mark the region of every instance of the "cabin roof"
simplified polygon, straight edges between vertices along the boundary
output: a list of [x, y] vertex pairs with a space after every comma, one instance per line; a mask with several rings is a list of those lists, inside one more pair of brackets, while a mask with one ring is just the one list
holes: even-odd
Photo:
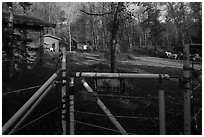
[[54, 39], [61, 40], [61, 38], [54, 36], [50, 34], [46, 34], [46, 35], [43, 36], [46, 37], [50, 37]]
[[78, 43], [91, 43], [91, 41], [89, 40], [80, 39], [76, 38], [73, 38], [71, 39]]
[[[35, 17], [26, 15], [21, 15], [15, 14], [13, 15], [14, 17], [14, 24], [17, 25], [31, 26], [44, 27], [56, 27], [56, 25], [46, 21], [39, 19]], [[2, 22], [4, 23], [8, 23], [9, 14], [5, 12], [3, 13], [2, 14]]]

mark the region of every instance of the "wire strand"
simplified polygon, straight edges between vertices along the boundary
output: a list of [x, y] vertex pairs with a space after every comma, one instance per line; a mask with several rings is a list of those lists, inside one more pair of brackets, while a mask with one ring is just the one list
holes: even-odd
[[1, 61], [3, 62], [16, 61], [24, 60], [28, 60], [24, 58], [22, 59], [5, 59]]
[[[100, 126], [88, 123], [79, 121], [77, 120], [75, 120], [75, 123], [77, 123], [85, 125], [94, 127], [102, 129], [111, 131], [115, 132], [120, 133], [119, 131], [112, 129]], [[127, 134], [134, 135], [133, 133], [129, 133]]]
[[167, 102], [177, 105], [181, 106], [184, 105], [180, 102], [177, 102], [167, 99], [165, 99], [165, 102]]
[[98, 94], [98, 96], [103, 97], [109, 97], [120, 98], [124, 98], [137, 99], [153, 99], [150, 97], [138, 97], [128, 96], [114, 95], [110, 95]]
[[13, 133], [15, 133], [20, 130], [28, 126], [29, 125], [33, 124], [34, 123], [40, 119], [41, 119], [55, 111], [61, 107], [56, 107], [56, 108], [50, 111], [39, 117], [34, 120], [19, 128]]
[[[126, 118], [133, 119], [137, 119], [150, 120], [157, 119], [155, 118], [142, 117], [130, 116], [126, 116], [118, 115], [114, 115], [114, 117], [121, 118]], [[101, 116], [106, 117], [110, 117], [112, 116], [108, 116], [104, 114], [95, 113], [91, 112], [87, 112], [75, 110], [74, 112], [79, 113], [91, 115]]]
[[[100, 97], [107, 97], [120, 98], [124, 98], [137, 99], [148, 99], [149, 100], [159, 98], [157, 97], [152, 97], [154, 96], [146, 97], [140, 97], [128, 96], [114, 95], [108, 95], [100, 94], [96, 94]], [[81, 92], [81, 93], [86, 94], [90, 95], [88, 94], [91, 94], [86, 92]]]
[[196, 119], [198, 114], [201, 112], [202, 108], [203, 107], [201, 107], [198, 112], [194, 115], [194, 119]]
[[[150, 100], [155, 99], [155, 100], [159, 98], [155, 96], [141, 97], [126, 96], [116, 95], [111, 95], [97, 94], [99, 97], [107, 97], [120, 98], [124, 98], [135, 99], [139, 99]], [[183, 105], [179, 102], [175, 102], [168, 99], [165, 99], [166, 102], [169, 102], [176, 105]], [[91, 93], [83, 92], [83, 94], [89, 94]], [[173, 98], [172, 96], [171, 98]]]
[[200, 84], [196, 86], [193, 90], [195, 90], [201, 86], [201, 84]]
[[36, 86], [35, 86], [27, 88], [16, 90], [4, 93], [1, 94], [4, 96], [5, 96], [9, 94], [15, 93], [23, 91], [37, 88], [43, 85], [38, 85]]
[[[3, 59], [2, 62], [16, 61], [24, 60], [28, 60], [29, 62], [29, 57], [27, 58], [22, 58], [8, 59]], [[45, 57], [36, 57], [33, 59], [45, 59]]]

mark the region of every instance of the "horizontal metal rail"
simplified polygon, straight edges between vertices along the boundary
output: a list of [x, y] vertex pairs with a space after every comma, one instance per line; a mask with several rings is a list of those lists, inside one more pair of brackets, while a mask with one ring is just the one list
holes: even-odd
[[41, 87], [26, 103], [9, 119], [3, 127], [2, 130], [2, 134], [7, 134], [9, 130], [10, 130], [13, 125], [15, 125], [15, 124], [30, 107], [31, 106], [32, 106], [35, 101], [41, 96], [48, 87], [57, 77], [59, 75], [60, 71], [58, 71], [52, 75]]
[[157, 79], [161, 78], [164, 79], [168, 79], [171, 77], [167, 74], [146, 74], [130, 73], [105, 73], [89, 72], [77, 72], [76, 75], [76, 77], [87, 77], [102, 78], [142, 78], [153, 79]]

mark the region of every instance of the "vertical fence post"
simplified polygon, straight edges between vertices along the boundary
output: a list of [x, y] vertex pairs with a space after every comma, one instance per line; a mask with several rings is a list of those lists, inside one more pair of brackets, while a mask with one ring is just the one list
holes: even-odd
[[159, 85], [160, 83], [159, 88], [159, 92], [158, 90], [159, 94], [159, 117], [160, 131], [160, 135], [165, 135], [166, 133], [166, 126], [165, 119], [166, 121], [165, 116], [165, 97], [164, 90], [162, 88], [162, 77], [160, 73], [159, 80]]
[[159, 90], [159, 116], [160, 130], [160, 135], [165, 135], [166, 133], [165, 117], [165, 103], [164, 90], [160, 89]]
[[159, 116], [160, 130], [160, 135], [165, 135], [166, 133], [165, 117], [165, 103], [164, 90], [160, 89], [159, 90]]
[[185, 90], [184, 93], [184, 134], [186, 135], [190, 135], [191, 133], [191, 100], [190, 102], [191, 98], [191, 90], [190, 77], [191, 79], [190, 70], [190, 54], [189, 49], [190, 51], [189, 44], [185, 44], [183, 49], [184, 55], [183, 73], [184, 81], [185, 81], [184, 90]]
[[61, 48], [62, 54], [62, 86], [61, 91], [62, 89], [61, 96], [62, 112], [61, 111], [62, 115], [61, 113], [62, 131], [63, 129], [62, 134], [65, 135], [67, 134], [67, 121], [66, 117], [67, 119], [66, 113], [67, 115], [67, 107], [66, 102], [67, 104], [66, 99], [67, 101], [66, 96], [67, 96], [66, 93], [66, 48], [64, 47]]
[[69, 90], [70, 94], [69, 96], [70, 108], [70, 135], [74, 135], [74, 130], [75, 132], [74, 125], [74, 78], [72, 77], [71, 76], [69, 85], [70, 87], [70, 92]]

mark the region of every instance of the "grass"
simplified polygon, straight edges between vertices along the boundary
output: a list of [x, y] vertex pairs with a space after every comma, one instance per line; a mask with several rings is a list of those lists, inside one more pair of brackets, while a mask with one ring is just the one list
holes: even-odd
[[[173, 135], [178, 134], [183, 134], [183, 89], [179, 88], [179, 84], [177, 82], [169, 81], [163, 81], [162, 85], [158, 84], [158, 80], [126, 79], [125, 82], [126, 88], [124, 93], [116, 92], [105, 92], [99, 94], [110, 95], [114, 95], [138, 97], [148, 97], [148, 99], [112, 98], [114, 97], [100, 97], [101, 99], [113, 115], [145, 117], [138, 119], [131, 119], [117, 118], [118, 120], [128, 133], [154, 135], [159, 134], [158, 107], [158, 90], [161, 86], [165, 90], [166, 106], [166, 124], [167, 134]], [[22, 134], [26, 135], [39, 134], [43, 135], [58, 134], [62, 134], [60, 116], [61, 111], [60, 109], [46, 117], [41, 119], [16, 133], [17, 134]], [[110, 68], [105, 61], [97, 62], [87, 59], [88, 54], [78, 53], [73, 53], [68, 55], [67, 68], [68, 69], [67, 73], [68, 77], [75, 72], [87, 71], [102, 72], [109, 72]], [[50, 66], [46, 65], [38, 69], [32, 70], [35, 72], [24, 73], [21, 79], [23, 81], [16, 81], [16, 83], [20, 83], [20, 85], [26, 87], [41, 84], [52, 75], [55, 70], [55, 65], [57, 60], [57, 56], [49, 58]], [[36, 90], [30, 90], [32, 91], [7, 96], [2, 99], [3, 104], [2, 115], [2, 123], [3, 125]], [[83, 93], [84, 89], [79, 79], [75, 79], [75, 110], [86, 112], [90, 112], [104, 114], [103, 112], [95, 102], [86, 98]], [[60, 90], [53, 89], [46, 98], [26, 121], [24, 124], [28, 123], [56, 107], [60, 104]], [[131, 72], [131, 68], [135, 68], [146, 73], [167, 73], [173, 75], [182, 76], [182, 69], [180, 69], [169, 67], [159, 67], [143, 65], [130, 65], [126, 66], [122, 64], [117, 64], [118, 66], [117, 72]], [[117, 130], [107, 117], [83, 114], [75, 112], [75, 120]], [[75, 134], [82, 135], [86, 134], [89, 135], [117, 135], [119, 133], [88, 126], [80, 123], [75, 123]], [[202, 102], [201, 95], [201, 87], [195, 91], [196, 105], [196, 112], [198, 112], [201, 107]], [[198, 115], [198, 126], [200, 130], [202, 127], [202, 116], [200, 112]], [[94, 88], [93, 79], [88, 77], [86, 80], [92, 88]], [[147, 121], [143, 118], [153, 118]], [[100, 58], [102, 55], [94, 57]], [[90, 60], [92, 62], [85, 63]], [[125, 56], [120, 58], [127, 57]], [[59, 64], [58, 68], [60, 68]]]

